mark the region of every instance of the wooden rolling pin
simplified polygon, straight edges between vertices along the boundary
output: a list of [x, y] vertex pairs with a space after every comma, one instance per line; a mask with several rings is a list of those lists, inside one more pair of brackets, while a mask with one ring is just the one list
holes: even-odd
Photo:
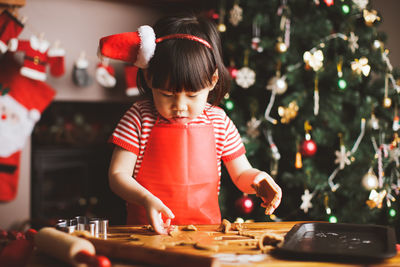
[[93, 238], [86, 238], [95, 246], [97, 253], [118, 259], [129, 260], [134, 262], [162, 266], [172, 266], [209, 267], [219, 267], [220, 265], [218, 260], [210, 256], [202, 255], [195, 255], [187, 253], [172, 251], [151, 248], [139, 246], [115, 240], [108, 240]]
[[95, 256], [96, 252], [92, 243], [85, 239], [68, 234], [50, 227], [44, 227], [34, 237], [34, 243], [38, 249], [48, 255], [75, 266], [79, 264], [84, 263], [91, 267], [106, 267], [111, 266], [110, 260], [103, 256]]

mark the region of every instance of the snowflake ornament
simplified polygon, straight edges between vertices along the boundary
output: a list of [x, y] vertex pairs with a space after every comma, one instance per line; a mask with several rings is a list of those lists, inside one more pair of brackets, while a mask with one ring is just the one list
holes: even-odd
[[335, 151], [336, 159], [334, 162], [335, 164], [339, 164], [339, 167], [341, 170], [344, 169], [345, 165], [350, 165], [351, 163], [350, 159], [349, 161], [349, 157], [351, 154], [351, 152], [346, 150], [344, 145], [341, 145], [340, 147], [340, 151]]
[[355, 51], [355, 50], [359, 48], [358, 41], [359, 37], [354, 34], [354, 32], [351, 32], [348, 38], [349, 46], [353, 54]]
[[323, 65], [323, 61], [324, 57], [322, 51], [320, 50], [318, 50], [312, 53], [310, 51], [306, 51], [303, 56], [304, 62], [311, 67], [314, 71], [318, 71]]
[[255, 79], [256, 73], [251, 69], [247, 67], [243, 67], [237, 71], [236, 82], [241, 87], [246, 89], [253, 85], [255, 83]]
[[365, 9], [368, 4], [369, 0], [353, 0], [353, 3], [360, 9]]
[[261, 120], [259, 120], [254, 117], [252, 117], [250, 121], [247, 122], [247, 132], [246, 130], [247, 135], [251, 137], [252, 138], [257, 138], [260, 134], [260, 132], [258, 128], [260, 126], [261, 122]]
[[242, 21], [243, 17], [242, 19], [243, 10], [238, 4], [234, 4], [231, 10], [230, 9], [230, 13], [229, 22], [234, 26], [236, 26]]
[[395, 162], [397, 167], [399, 167], [399, 162], [400, 152], [400, 148], [396, 147], [397, 148], [394, 148], [390, 150], [389, 151], [390, 162]]
[[301, 203], [300, 208], [301, 209], [306, 213], [308, 213], [308, 209], [313, 207], [312, 206], [311, 199], [312, 199], [314, 195], [313, 192], [311, 195], [308, 189], [305, 189], [304, 193], [301, 197], [302, 201], [302, 205]]

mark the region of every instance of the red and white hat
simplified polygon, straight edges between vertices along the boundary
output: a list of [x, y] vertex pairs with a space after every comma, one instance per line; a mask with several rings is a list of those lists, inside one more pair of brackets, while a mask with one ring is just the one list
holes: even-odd
[[189, 34], [180, 34], [180, 33], [163, 36], [156, 39], [156, 37], [153, 28], [147, 25], [145, 25], [138, 28], [138, 31], [134, 32], [128, 32], [107, 36], [100, 39], [99, 48], [99, 53], [103, 56], [110, 58], [132, 63], [140, 68], [146, 68], [155, 51], [156, 44], [170, 39], [185, 39], [195, 41], [201, 43], [212, 50], [212, 47], [206, 40]]
[[145, 25], [138, 28], [138, 31], [134, 32], [128, 32], [107, 36], [100, 39], [99, 50], [103, 56], [128, 62], [132, 63], [140, 68], [146, 68], [149, 61], [152, 57], [154, 53], [156, 45], [155, 38], [155, 34], [153, 28], [147, 25]]

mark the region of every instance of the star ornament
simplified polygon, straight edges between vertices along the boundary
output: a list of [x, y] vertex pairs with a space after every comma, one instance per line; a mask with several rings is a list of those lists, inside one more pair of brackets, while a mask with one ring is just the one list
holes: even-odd
[[323, 64], [323, 60], [324, 58], [323, 54], [321, 50], [318, 50], [312, 53], [310, 51], [306, 51], [303, 55], [303, 59], [305, 63], [311, 67], [314, 71], [317, 71], [322, 68]]
[[312, 208], [313, 206], [311, 202], [312, 199], [314, 195], [313, 192], [311, 195], [308, 189], [305, 189], [304, 193], [301, 197], [302, 201], [302, 205], [301, 203], [300, 208], [301, 209], [306, 213], [308, 213], [308, 209]]
[[351, 152], [346, 150], [344, 145], [341, 145], [340, 147], [340, 151], [335, 151], [336, 159], [334, 162], [335, 164], [339, 164], [339, 167], [342, 171], [346, 165], [350, 165], [351, 163], [349, 157], [351, 154]]
[[359, 59], [355, 59], [355, 60], [351, 62], [351, 67], [353, 71], [359, 75], [361, 75], [361, 72], [364, 76], [368, 76], [370, 72], [371, 67], [368, 64], [368, 60], [366, 57], [362, 57]]

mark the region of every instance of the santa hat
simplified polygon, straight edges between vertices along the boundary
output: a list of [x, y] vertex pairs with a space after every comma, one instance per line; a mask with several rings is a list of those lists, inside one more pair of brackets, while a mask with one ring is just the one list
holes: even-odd
[[138, 31], [134, 32], [128, 32], [107, 36], [100, 39], [99, 46], [99, 53], [103, 56], [114, 59], [116, 59], [131, 63], [140, 68], [146, 68], [155, 51], [156, 44], [170, 39], [183, 39], [195, 41], [201, 43], [212, 50], [212, 47], [206, 40], [189, 34], [181, 34], [179, 33], [163, 36], [156, 39], [154, 31], [151, 26], [145, 25], [138, 28]]
[[155, 34], [151, 26], [145, 25], [138, 28], [138, 31], [134, 32], [129, 32], [112, 35], [104, 37], [100, 39], [99, 49], [101, 54], [106, 57], [121, 60], [132, 63], [141, 68], [146, 68], [149, 61], [153, 55], [155, 50], [156, 43], [155, 42]]
[[130, 96], [137, 96], [140, 94], [139, 89], [138, 89], [136, 80], [137, 78], [138, 67], [137, 67], [133, 65], [126, 65], [124, 70], [125, 72], [126, 92], [127, 95]]

